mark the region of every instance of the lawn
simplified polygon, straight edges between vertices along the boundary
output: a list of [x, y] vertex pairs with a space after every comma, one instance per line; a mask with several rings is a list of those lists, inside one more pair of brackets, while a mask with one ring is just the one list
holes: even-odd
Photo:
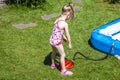
[[[74, 67], [70, 70], [74, 72], [74, 76], [64, 76], [60, 75], [60, 73], [57, 69], [53, 70], [50, 69], [49, 65], [45, 64], [46, 57], [50, 54], [51, 50], [51, 46], [49, 44], [49, 37], [51, 33], [53, 26], [54, 21], [57, 17], [52, 18], [48, 20], [42, 20], [41, 16], [45, 14], [58, 13], [60, 13], [61, 6], [68, 2], [74, 0], [59, 0], [59, 2], [55, 0], [52, 0], [53, 2], [50, 0], [47, 0], [47, 2], [42, 9], [31, 9], [23, 7], [18, 8], [12, 5], [0, 9], [0, 80], [119, 80], [120, 70], [120, 61], [115, 58], [112, 56], [110, 56], [106, 59], [101, 61], [97, 61], [87, 60], [81, 56], [77, 56], [81, 59], [77, 59], [73, 62], [75, 63]], [[120, 6], [117, 4], [108, 4], [107, 2], [103, 2], [103, 0], [83, 0], [82, 3], [73, 3], [75, 7], [76, 6], [80, 6], [80, 10], [75, 12], [75, 16], [74, 20], [68, 21], [71, 38], [73, 47], [71, 51], [67, 49], [67, 44], [63, 43], [65, 50], [67, 58], [72, 59], [75, 52], [79, 51], [90, 57], [97, 58], [102, 57], [106, 54], [97, 50], [90, 46], [89, 41], [91, 34], [92, 31], [96, 28], [108, 22], [120, 17]], [[24, 29], [20, 29], [13, 26], [15, 24], [26, 23], [24, 24], [31, 23], [31, 22], [39, 24], [35, 27], [29, 27]]]

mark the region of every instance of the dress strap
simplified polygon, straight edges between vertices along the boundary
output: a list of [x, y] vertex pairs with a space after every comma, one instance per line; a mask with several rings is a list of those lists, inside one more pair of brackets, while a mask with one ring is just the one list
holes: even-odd
[[57, 24], [61, 21], [65, 21], [63, 20], [59, 20], [59, 19], [54, 23]]
[[59, 20], [58, 18], [58, 22], [57, 20], [54, 25], [58, 25], [56, 26], [59, 27], [58, 23], [61, 21], [65, 21], [63, 20]]

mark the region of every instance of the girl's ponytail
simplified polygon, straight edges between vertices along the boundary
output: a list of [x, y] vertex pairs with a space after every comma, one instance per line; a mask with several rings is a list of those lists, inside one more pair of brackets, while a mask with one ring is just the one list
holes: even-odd
[[62, 9], [62, 14], [67, 14], [69, 11], [70, 15], [70, 18], [73, 19], [74, 17], [74, 11], [73, 6], [71, 2], [69, 2], [69, 3], [63, 6]]

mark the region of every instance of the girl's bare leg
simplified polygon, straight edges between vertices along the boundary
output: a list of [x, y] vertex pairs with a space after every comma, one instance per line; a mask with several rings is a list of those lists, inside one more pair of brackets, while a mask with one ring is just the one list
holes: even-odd
[[52, 46], [52, 50], [51, 59], [53, 65], [55, 65], [55, 58], [57, 51], [56, 47], [55, 47], [51, 45]]
[[58, 46], [56, 46], [56, 47], [60, 55], [60, 59], [61, 67], [62, 69], [60, 70], [65, 70], [65, 54], [64, 49], [62, 44]]
[[56, 47], [60, 55], [60, 59], [61, 67], [61, 74], [64, 75], [72, 75], [73, 73], [73, 72], [66, 70], [65, 65], [65, 54], [64, 49], [62, 44], [58, 46], [56, 46]]

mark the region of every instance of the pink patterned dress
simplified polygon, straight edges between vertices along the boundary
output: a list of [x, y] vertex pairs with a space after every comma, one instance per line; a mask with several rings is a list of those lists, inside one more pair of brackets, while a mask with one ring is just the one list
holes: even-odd
[[62, 42], [61, 40], [63, 36], [64, 32], [64, 30], [59, 28], [58, 22], [59, 23], [61, 21], [65, 21], [63, 20], [57, 20], [54, 25], [53, 31], [51, 36], [50, 37], [50, 44], [54, 46], [57, 46], [63, 43]]

